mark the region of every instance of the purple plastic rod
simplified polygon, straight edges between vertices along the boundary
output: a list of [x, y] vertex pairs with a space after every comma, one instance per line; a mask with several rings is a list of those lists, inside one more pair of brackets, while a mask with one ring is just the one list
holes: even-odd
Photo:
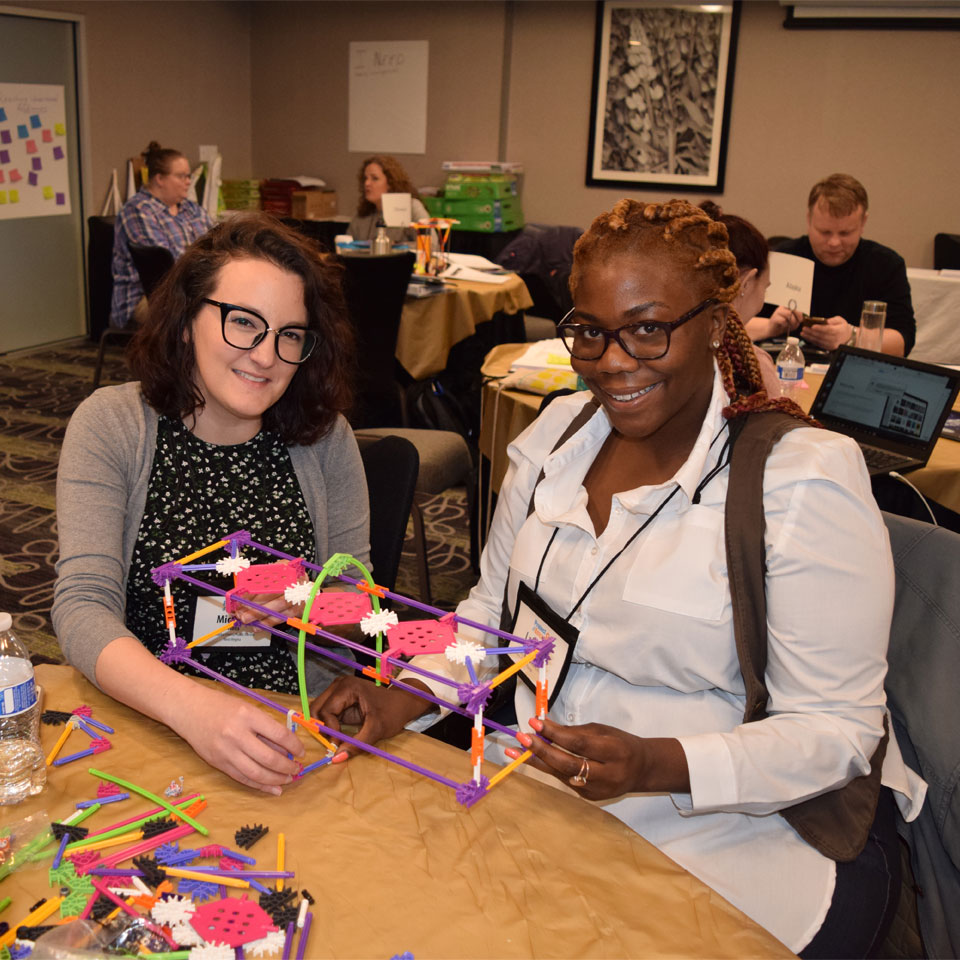
[[[246, 879], [251, 877], [262, 878], [284, 878], [295, 877], [295, 873], [291, 871], [253, 871], [208, 867], [200, 864], [182, 868], [215, 876], [231, 876]], [[87, 872], [97, 876], [104, 876], [143, 877], [144, 873], [136, 868], [94, 867]], [[163, 869], [164, 864], [159, 864], [159, 868]]]
[[301, 777], [307, 773], [322, 766], [326, 765], [332, 762], [332, 757], [329, 756], [310, 764], [302, 768], [298, 776]]
[[416, 764], [384, 751], [372, 745], [359, 740], [341, 731], [335, 731], [319, 722], [315, 721], [320, 729], [326, 736], [350, 743], [358, 747], [365, 752], [371, 753], [418, 773], [454, 789], [460, 787], [459, 783]]
[[256, 700], [266, 706], [285, 714], [287, 713], [287, 709], [279, 704], [232, 680], [190, 657], [189, 661], [190, 666], [209, 676], [222, 682], [226, 685]]
[[252, 877], [249, 881], [251, 887], [257, 891], [262, 894], [268, 894], [271, 892], [269, 888], [260, 883]]
[[181, 566], [181, 570], [196, 571], [215, 570], [217, 565], [214, 562], [209, 564], [189, 564]]
[[290, 960], [290, 956], [295, 926], [295, 921], [289, 921], [287, 928], [283, 951], [281, 960]]
[[256, 865], [256, 859], [227, 848], [222, 848], [222, 855], [234, 860], [251, 865]]
[[86, 716], [75, 714], [80, 719], [84, 722], [88, 723], [107, 733], [113, 734], [116, 731], [111, 727], [89, 716]]
[[65, 832], [60, 841], [59, 846], [53, 861], [51, 869], [56, 870], [60, 865], [67, 845], [70, 841], [70, 834]]
[[304, 960], [306, 947], [312, 921], [312, 912], [308, 911], [305, 917], [303, 927], [299, 937], [298, 948], [296, 956], [296, 960]]
[[83, 809], [98, 804], [103, 805], [124, 800], [129, 799], [130, 794], [125, 792], [85, 801], [78, 802], [75, 806], [79, 809]]

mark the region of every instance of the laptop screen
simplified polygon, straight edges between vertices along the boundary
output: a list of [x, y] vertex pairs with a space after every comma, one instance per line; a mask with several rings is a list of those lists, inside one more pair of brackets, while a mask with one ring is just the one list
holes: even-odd
[[928, 367], [921, 369], [898, 359], [875, 353], [866, 354], [840, 351], [822, 390], [814, 414], [843, 421], [851, 426], [878, 436], [909, 443], [927, 443], [938, 428], [945, 410], [952, 404], [957, 376], [953, 371]]

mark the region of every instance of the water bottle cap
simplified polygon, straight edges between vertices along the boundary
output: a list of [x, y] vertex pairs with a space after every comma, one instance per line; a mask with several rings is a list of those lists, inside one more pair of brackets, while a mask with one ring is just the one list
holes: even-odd
[[0, 632], [4, 632], [10, 630], [12, 626], [12, 618], [11, 614], [4, 612], [0, 612]]
[[795, 336], [788, 336], [786, 340], [787, 344], [794, 345], [799, 345], [799, 338]]

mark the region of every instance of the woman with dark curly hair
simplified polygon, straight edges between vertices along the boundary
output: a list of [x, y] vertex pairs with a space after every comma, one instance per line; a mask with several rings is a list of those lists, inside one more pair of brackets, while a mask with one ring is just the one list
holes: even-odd
[[[351, 221], [347, 231], [355, 240], [362, 241], [373, 240], [376, 236], [378, 227], [385, 225], [382, 216], [382, 197], [384, 193], [411, 193], [411, 220], [415, 221], [429, 216], [407, 174], [397, 159], [389, 155], [374, 155], [364, 160], [358, 172], [358, 179], [360, 194], [356, 216]], [[388, 227], [385, 232], [394, 243], [415, 240], [417, 235], [412, 229], [403, 227]]]
[[[337, 263], [270, 216], [252, 213], [222, 223], [188, 247], [151, 298], [148, 317], [132, 341], [129, 362], [138, 381], [100, 389], [79, 406], [68, 427], [60, 460], [57, 493], [60, 556], [52, 619], [66, 658], [112, 697], [173, 728], [207, 761], [243, 783], [277, 794], [298, 768], [286, 753], [301, 754], [298, 738], [252, 705], [200, 684], [156, 659], [168, 641], [159, 593], [149, 571], [243, 528], [257, 541], [288, 554], [321, 563], [337, 551], [368, 559], [368, 504], [364, 473], [354, 437], [343, 415], [351, 400], [352, 341]], [[208, 665], [247, 686], [295, 693], [298, 675], [289, 644], [243, 627], [218, 638], [201, 653]], [[179, 583], [174, 595], [177, 632], [189, 641], [211, 632], [223, 615], [223, 601]], [[312, 687], [330, 681], [314, 667]], [[268, 605], [288, 616], [282, 596]], [[217, 586], [233, 586], [225, 574]]]
[[[557, 674], [546, 716], [526, 682], [515, 683], [516, 733], [487, 733], [488, 758], [511, 757], [616, 816], [804, 957], [866, 957], [882, 940], [899, 892], [899, 857], [892, 788], [906, 816], [919, 812], [924, 786], [908, 777], [885, 717], [884, 675], [893, 601], [893, 568], [889, 542], [859, 449], [849, 438], [818, 428], [791, 400], [766, 394], [751, 342], [736, 314], [741, 271], [727, 246], [727, 228], [690, 203], [620, 200], [577, 241], [570, 283], [574, 308], [557, 329], [589, 389], [554, 401], [509, 448], [510, 464], [481, 561], [481, 580], [456, 610], [460, 638], [483, 642], [470, 623], [559, 638], [548, 667]], [[360, 724], [359, 740], [389, 737], [432, 707], [408, 688], [433, 684], [433, 696], [449, 696], [448, 688], [409, 671], [387, 687], [343, 676], [315, 701], [311, 711], [327, 725]], [[484, 655], [474, 673], [438, 654], [411, 662], [447, 676], [465, 699], [478, 697], [498, 668]], [[583, 857], [590, 858], [590, 836], [583, 835]], [[775, 439], [768, 454], [755, 438]], [[727, 538], [746, 547], [728, 554]]]

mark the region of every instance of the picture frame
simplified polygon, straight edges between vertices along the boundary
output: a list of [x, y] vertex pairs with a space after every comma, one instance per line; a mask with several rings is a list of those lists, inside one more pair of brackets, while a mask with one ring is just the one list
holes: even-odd
[[711, 4], [633, 0], [597, 0], [594, 61], [586, 185], [640, 189], [662, 187], [674, 191], [723, 192], [740, 7], [739, 0]]

